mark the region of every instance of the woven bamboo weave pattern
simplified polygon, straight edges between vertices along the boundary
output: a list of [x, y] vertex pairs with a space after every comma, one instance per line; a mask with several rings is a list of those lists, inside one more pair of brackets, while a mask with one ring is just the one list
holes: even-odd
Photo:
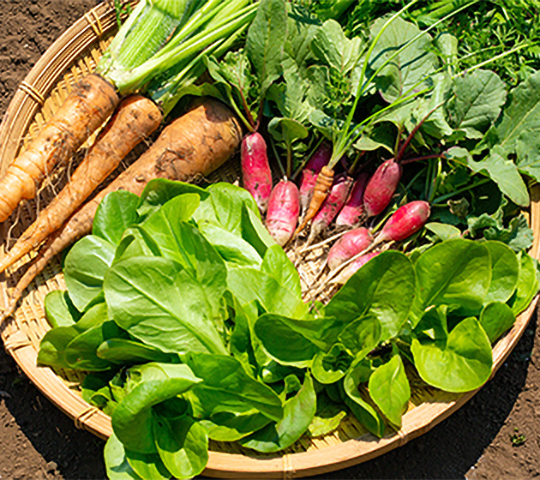
[[[475, 391], [462, 395], [445, 393], [433, 388], [415, 388], [401, 429], [379, 440], [368, 433], [354, 418], [346, 417], [337, 431], [322, 438], [302, 438], [284, 453], [265, 455], [246, 450], [235, 444], [212, 442], [206, 475], [227, 478], [290, 478], [318, 474], [343, 468], [371, 459], [401, 445], [427, 431], [450, 415], [473, 396]], [[22, 83], [10, 106], [0, 129], [0, 175], [60, 106], [77, 80], [92, 71], [116, 29], [116, 20], [113, 10], [106, 5], [100, 5], [89, 12], [67, 31], [46, 53]], [[36, 362], [40, 341], [50, 328], [43, 312], [43, 299], [48, 292], [65, 288], [59, 259], [54, 259], [33, 283], [13, 317], [2, 326], [0, 331], [5, 347], [28, 376], [49, 399], [74, 420], [77, 427], [86, 429], [103, 438], [111, 434], [110, 419], [101, 411], [85, 402], [80, 395], [78, 386], [84, 377], [83, 373], [72, 371], [53, 371], [48, 368], [37, 368]], [[94, 136], [68, 167], [50, 177], [35, 200], [25, 203], [0, 229], [2, 241], [2, 254], [35, 218], [37, 211], [52, 199], [65, 183]], [[494, 349], [494, 370], [503, 363], [523, 333], [536, 305], [536, 300], [519, 318], [512, 330], [498, 342]], [[20, 268], [31, 258], [27, 255], [1, 279], [0, 307], [4, 305], [10, 290], [25, 270]], [[539, 259], [540, 217], [540, 191], [535, 187], [530, 215], [531, 224], [535, 234], [535, 242], [531, 254]], [[229, 165], [212, 175], [209, 181], [222, 180], [232, 182], [238, 180], [238, 166]]]

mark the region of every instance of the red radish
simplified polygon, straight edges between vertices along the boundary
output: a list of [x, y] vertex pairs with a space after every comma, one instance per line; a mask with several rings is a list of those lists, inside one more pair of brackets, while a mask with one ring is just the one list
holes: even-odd
[[336, 283], [343, 284], [347, 282], [350, 278], [355, 273], [364, 265], [370, 260], [380, 254], [382, 252], [372, 252], [361, 256], [352, 262], [343, 269], [338, 276], [335, 281]]
[[360, 223], [361, 219], [365, 212], [363, 201], [364, 193], [369, 178], [367, 174], [362, 173], [355, 182], [351, 190], [348, 200], [336, 219], [336, 226], [344, 226], [353, 227]]
[[309, 206], [318, 175], [323, 167], [327, 165], [331, 157], [332, 151], [332, 146], [324, 141], [315, 152], [307, 163], [302, 171], [300, 187], [300, 202], [302, 210], [302, 214], [304, 214]]
[[291, 238], [295, 230], [298, 220], [300, 209], [299, 191], [297, 186], [292, 182], [285, 179], [279, 182], [272, 191], [269, 202], [266, 223], [269, 232], [276, 242], [283, 247]]
[[308, 243], [328, 227], [345, 203], [349, 193], [352, 181], [352, 179], [345, 174], [342, 174], [335, 177], [330, 192], [324, 201], [320, 209], [313, 219], [311, 226], [311, 231]]
[[268, 160], [266, 143], [262, 135], [256, 132], [245, 137], [242, 142], [241, 149], [241, 163], [244, 187], [252, 194], [262, 214], [266, 212], [272, 188], [272, 175]]
[[370, 179], [366, 187], [363, 198], [366, 214], [370, 217], [377, 215], [385, 209], [391, 201], [402, 175], [402, 168], [400, 164], [393, 159], [391, 159], [380, 165], [374, 174]]
[[377, 239], [377, 243], [388, 240], [397, 241], [404, 240], [418, 231], [425, 225], [430, 215], [430, 206], [428, 202], [422, 201], [413, 201], [402, 206], [394, 213], [386, 223]]
[[339, 239], [330, 249], [327, 262], [330, 270], [333, 270], [346, 261], [365, 250], [373, 243], [373, 238], [368, 229], [361, 227], [348, 232]]

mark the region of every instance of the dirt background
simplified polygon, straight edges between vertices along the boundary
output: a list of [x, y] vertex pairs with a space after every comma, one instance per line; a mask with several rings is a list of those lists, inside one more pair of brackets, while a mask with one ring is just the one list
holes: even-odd
[[[540, 335], [535, 316], [520, 343], [496, 376], [461, 410], [423, 436], [384, 456], [361, 465], [323, 476], [328, 479], [353, 479], [368, 478], [381, 479], [404, 478], [455, 479], [540, 478]], [[102, 454], [103, 442], [86, 432], [77, 430], [72, 421], [50, 404], [20, 371], [9, 355], [0, 346], [0, 478], [60, 478], [75, 479], [106, 478]], [[0, 0], [0, 118], [2, 118], [18, 85], [51, 43], [72, 23], [99, 2], [94, 0]], [[524, 435], [524, 444], [513, 446], [512, 435]]]

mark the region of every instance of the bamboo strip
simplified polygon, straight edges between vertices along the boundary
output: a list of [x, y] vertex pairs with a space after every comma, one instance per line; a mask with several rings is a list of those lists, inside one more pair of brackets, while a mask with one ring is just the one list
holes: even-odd
[[[213, 444], [205, 475], [223, 478], [294, 478], [325, 473], [367, 461], [397, 447], [426, 432], [449, 416], [475, 395], [476, 391], [461, 395], [446, 393], [427, 388], [417, 392], [404, 417], [402, 429], [379, 440], [366, 432], [353, 417], [345, 419], [338, 431], [323, 438], [311, 439], [305, 438], [282, 454], [263, 455], [247, 451], [234, 444]], [[27, 141], [37, 134], [79, 78], [91, 71], [116, 26], [114, 12], [110, 6], [102, 4], [89, 12], [54, 43], [28, 75], [11, 103], [0, 127], [0, 176]], [[12, 319], [0, 327], [0, 333], [6, 349], [14, 358], [23, 371], [48, 399], [74, 420], [79, 428], [83, 428], [105, 439], [112, 433], [110, 418], [84, 401], [74, 386], [81, 381], [80, 372], [55, 372], [49, 368], [36, 367], [36, 363], [39, 341], [50, 327], [45, 319], [42, 306], [44, 297], [49, 291], [64, 287], [59, 261], [54, 260], [35, 283]], [[503, 364], [523, 333], [536, 307], [538, 298], [519, 316], [515, 325], [494, 347], [494, 372]], [[540, 186], [532, 188], [531, 225], [536, 237], [530, 254], [538, 259], [540, 254]], [[34, 219], [36, 203], [28, 203], [20, 212], [19, 223], [11, 230], [15, 237]], [[4, 306], [7, 293], [20, 274], [15, 268], [0, 283], [0, 306]], [[230, 168], [213, 175], [232, 183], [239, 175], [236, 169]], [[54, 195], [54, 190], [47, 188], [41, 192], [39, 201], [48, 202]], [[5, 240], [10, 227], [7, 223], [0, 228]]]

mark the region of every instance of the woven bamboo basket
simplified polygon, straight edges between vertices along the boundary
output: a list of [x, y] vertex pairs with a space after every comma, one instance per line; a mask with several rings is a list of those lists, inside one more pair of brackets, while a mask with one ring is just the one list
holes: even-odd
[[[426, 432], [464, 405], [476, 392], [464, 394], [451, 394], [429, 388], [413, 389], [412, 397], [400, 431], [378, 439], [371, 435], [353, 418], [345, 418], [337, 431], [323, 438], [303, 438], [283, 453], [270, 455], [257, 454], [232, 444], [212, 443], [206, 475], [225, 478], [292, 478], [325, 473], [358, 464], [383, 454]], [[21, 84], [12, 101], [0, 127], [0, 176], [9, 164], [37, 133], [58, 108], [78, 79], [91, 72], [116, 30], [115, 14], [111, 7], [103, 4], [90, 11], [61, 36], [48, 50]], [[0, 327], [0, 333], [6, 349], [13, 357], [21, 368], [49, 400], [73, 419], [77, 427], [87, 430], [102, 438], [107, 438], [111, 433], [111, 419], [101, 411], [85, 402], [79, 394], [78, 387], [83, 378], [82, 373], [37, 367], [36, 362], [40, 341], [49, 328], [42, 306], [45, 295], [54, 289], [65, 289], [59, 260], [55, 258], [29, 288], [15, 314]], [[33, 220], [40, 206], [51, 199], [69, 176], [69, 168], [49, 180], [35, 201], [28, 202], [7, 222], [0, 227], [3, 255], [12, 238], [17, 238]], [[516, 324], [494, 347], [494, 372], [501, 366], [522, 335], [537, 303], [537, 299], [518, 318]], [[539, 260], [540, 218], [540, 188], [534, 188], [532, 193], [533, 201], [529, 214], [530, 222], [536, 235], [531, 254]], [[0, 278], [0, 308], [4, 306], [11, 289], [24, 270], [18, 268], [29, 260], [28, 256]], [[232, 179], [235, 173], [233, 168], [218, 172], [219, 179]]]

